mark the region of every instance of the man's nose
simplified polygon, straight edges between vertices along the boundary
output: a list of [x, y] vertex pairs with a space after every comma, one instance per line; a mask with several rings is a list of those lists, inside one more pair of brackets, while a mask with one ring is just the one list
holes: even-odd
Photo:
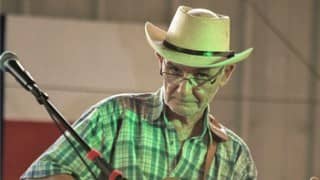
[[194, 83], [192, 78], [189, 74], [189, 76], [187, 75], [179, 82], [179, 86], [177, 90], [180, 94], [181, 92], [181, 95], [186, 96], [192, 94], [192, 89], [194, 84], [192, 83]]

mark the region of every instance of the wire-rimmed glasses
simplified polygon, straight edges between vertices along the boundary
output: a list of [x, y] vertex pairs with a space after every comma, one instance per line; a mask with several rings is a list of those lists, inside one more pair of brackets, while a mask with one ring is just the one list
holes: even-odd
[[164, 77], [168, 82], [177, 83], [178, 83], [184, 80], [187, 80], [192, 83], [191, 84], [195, 86], [199, 86], [204, 84], [208, 82], [211, 84], [213, 84], [216, 82], [217, 76], [221, 73], [224, 68], [225, 67], [221, 67], [217, 73], [211, 76], [206, 73], [198, 72], [195, 73], [195, 74], [187, 76], [185, 72], [184, 71], [180, 69], [175, 67], [176, 66], [168, 66], [170, 67], [166, 66], [164, 71], [163, 72], [161, 67], [160, 75]]

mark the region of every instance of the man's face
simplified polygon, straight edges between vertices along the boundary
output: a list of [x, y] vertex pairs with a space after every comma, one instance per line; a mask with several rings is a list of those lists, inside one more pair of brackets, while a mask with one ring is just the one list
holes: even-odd
[[[160, 68], [163, 73], [164, 81], [163, 79], [164, 87], [164, 98], [165, 104], [169, 107], [171, 111], [181, 116], [186, 117], [192, 117], [198, 115], [203, 112], [215, 95], [220, 87], [225, 84], [231, 74], [234, 66], [230, 67], [208, 68], [194, 68], [172, 63], [172, 62], [162, 59]], [[230, 71], [227, 78], [225, 73], [228, 68]], [[180, 76], [174, 76], [178, 74]]]

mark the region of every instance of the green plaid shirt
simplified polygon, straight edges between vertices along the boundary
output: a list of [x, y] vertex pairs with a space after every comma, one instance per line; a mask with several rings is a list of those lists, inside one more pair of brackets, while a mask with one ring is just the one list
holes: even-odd
[[[124, 94], [113, 96], [102, 101], [94, 106], [81, 117], [73, 126], [83, 139], [92, 147], [100, 151], [105, 159], [115, 168], [120, 170], [126, 178], [140, 180], [144, 179], [149, 180], [164, 179], [167, 177], [177, 177], [180, 179], [200, 179], [203, 175], [203, 164], [206, 156], [208, 139], [214, 137], [208, 126], [207, 116], [205, 116], [203, 130], [201, 135], [188, 138], [182, 144], [179, 140], [173, 124], [165, 118], [163, 111], [163, 105], [162, 88], [155, 93], [146, 94]], [[257, 172], [249, 150], [246, 144], [236, 135], [230, 130], [226, 128], [228, 140], [217, 144], [217, 150], [206, 178], [223, 180], [228, 179], [257, 179]], [[60, 137], [57, 141], [32, 164], [22, 176], [21, 178], [35, 178], [58, 174], [70, 174], [77, 179], [94, 179], [64, 137]], [[100, 170], [91, 162], [86, 160], [93, 172], [98, 176]], [[73, 139], [72, 141], [83, 156], [85, 153]]]

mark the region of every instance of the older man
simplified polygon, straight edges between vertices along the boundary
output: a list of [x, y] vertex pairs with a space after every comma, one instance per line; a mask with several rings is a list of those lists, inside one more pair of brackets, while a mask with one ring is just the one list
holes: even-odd
[[[107, 161], [114, 167], [122, 171], [124, 176], [130, 179], [163, 179], [167, 178], [188, 179], [257, 179], [257, 172], [249, 150], [243, 140], [230, 130], [220, 124], [209, 112], [209, 104], [220, 88], [226, 84], [235, 68], [235, 63], [243, 60], [248, 57], [253, 49], [248, 49], [242, 52], [236, 53], [229, 50], [230, 24], [229, 17], [214, 13], [206, 9], [195, 9], [180, 5], [173, 19], [167, 32], [148, 22], [145, 25], [146, 36], [149, 43], [154, 50], [159, 63], [160, 74], [163, 78], [163, 87], [154, 93], [134, 94], [121, 94], [107, 98], [94, 106], [73, 125], [75, 129], [89, 145], [99, 150]], [[42, 178], [47, 179], [94, 179], [100, 172], [90, 161], [86, 167], [65, 139], [62, 137], [53, 145], [23, 174], [22, 179]], [[81, 153], [81, 147], [76, 146]]]

